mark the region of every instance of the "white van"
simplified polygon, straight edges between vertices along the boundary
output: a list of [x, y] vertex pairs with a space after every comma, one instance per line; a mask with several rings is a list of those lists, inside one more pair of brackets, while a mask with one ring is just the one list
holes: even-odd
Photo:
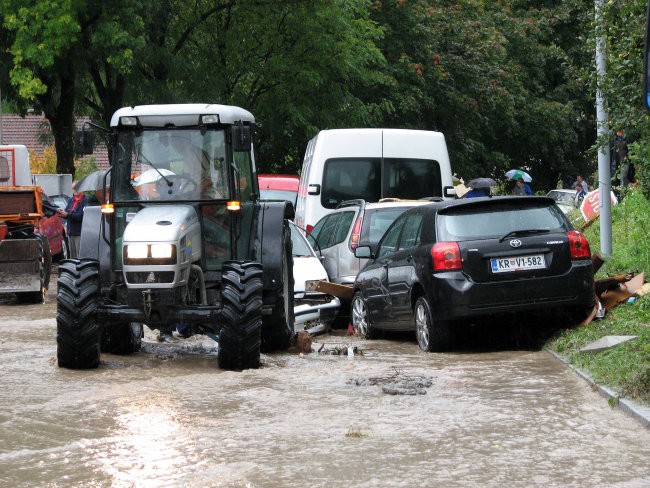
[[297, 225], [309, 231], [318, 220], [344, 200], [361, 199], [371, 202], [390, 197], [406, 199], [416, 199], [428, 197], [455, 198], [455, 193], [446, 143], [442, 132], [400, 129], [367, 129], [337, 129], [320, 131], [308, 144], [303, 163], [297, 200], [295, 221]]

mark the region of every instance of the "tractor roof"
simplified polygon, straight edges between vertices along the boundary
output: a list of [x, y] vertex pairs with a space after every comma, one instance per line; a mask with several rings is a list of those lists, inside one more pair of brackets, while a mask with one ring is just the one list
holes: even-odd
[[251, 123], [255, 122], [254, 116], [246, 110], [239, 107], [215, 104], [167, 104], [163, 105], [146, 105], [121, 108], [114, 113], [111, 120], [111, 127], [117, 127], [121, 116], [137, 116], [143, 125], [148, 126], [164, 127], [170, 125], [177, 126], [198, 125], [198, 115], [219, 115], [219, 121], [223, 124], [231, 124], [242, 121]]

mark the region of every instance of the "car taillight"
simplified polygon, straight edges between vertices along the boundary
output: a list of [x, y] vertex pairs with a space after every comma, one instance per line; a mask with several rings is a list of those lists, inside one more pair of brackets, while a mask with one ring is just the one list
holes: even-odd
[[307, 235], [310, 234], [314, 227], [313, 225], [307, 225], [305, 228], [306, 233]]
[[459, 246], [457, 242], [439, 242], [434, 245], [431, 250], [434, 271], [439, 271], [462, 270], [462, 261]]
[[350, 239], [349, 244], [349, 249], [353, 252], [357, 248], [359, 244], [360, 234], [362, 222], [362, 217], [358, 217], [354, 225]]
[[7, 232], [7, 225], [5, 224], [0, 224], [0, 241], [5, 239]]
[[569, 241], [570, 255], [572, 259], [590, 258], [591, 256], [590, 247], [588, 242], [584, 236], [579, 232], [574, 230], [567, 233]]

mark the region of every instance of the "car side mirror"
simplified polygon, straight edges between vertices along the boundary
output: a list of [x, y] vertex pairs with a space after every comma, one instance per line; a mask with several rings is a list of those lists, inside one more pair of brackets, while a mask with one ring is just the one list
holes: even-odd
[[452, 186], [444, 186], [443, 189], [443, 196], [449, 198], [456, 198], [457, 196], [455, 188]]
[[354, 250], [355, 257], [360, 258], [371, 259], [373, 258], [373, 254], [371, 249], [370, 246], [359, 246]]

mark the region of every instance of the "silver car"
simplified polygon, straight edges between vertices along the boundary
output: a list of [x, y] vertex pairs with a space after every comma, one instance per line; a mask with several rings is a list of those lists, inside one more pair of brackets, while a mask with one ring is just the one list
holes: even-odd
[[368, 259], [360, 259], [354, 256], [354, 250], [359, 246], [368, 246], [374, 248], [392, 222], [407, 209], [417, 206], [426, 204], [431, 202], [422, 200], [412, 201], [392, 199], [373, 203], [367, 203], [363, 200], [351, 200], [342, 202], [338, 207], [318, 221], [308, 236], [313, 248], [323, 257], [323, 264], [332, 282], [340, 284], [353, 284], [356, 276], [366, 263]]

